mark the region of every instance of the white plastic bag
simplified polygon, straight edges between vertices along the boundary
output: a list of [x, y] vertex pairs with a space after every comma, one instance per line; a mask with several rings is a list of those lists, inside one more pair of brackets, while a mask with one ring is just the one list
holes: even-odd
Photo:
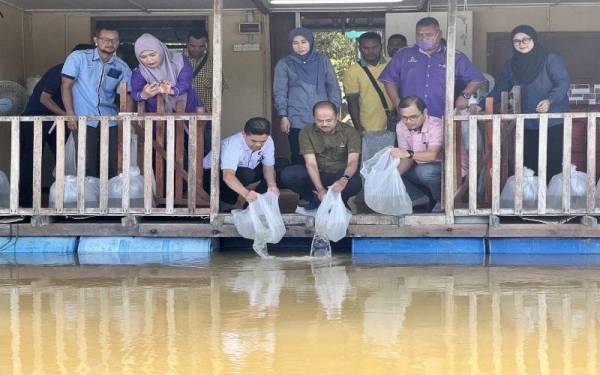
[[365, 202], [369, 208], [376, 212], [389, 215], [403, 215], [412, 213], [412, 202], [407, 192], [401, 176], [397, 168], [401, 159], [391, 156], [392, 147], [386, 147], [378, 152], [370, 159], [363, 163], [360, 173], [365, 178], [364, 187]]
[[[129, 189], [130, 207], [143, 207], [144, 203], [144, 176], [141, 175], [139, 167], [135, 166], [130, 166], [130, 185]], [[122, 174], [119, 175], [112, 178], [108, 181], [108, 191], [109, 207], [122, 207], [122, 202], [123, 186], [124, 180]]]
[[[523, 208], [533, 209], [537, 208], [538, 202], [538, 177], [534, 175], [534, 171], [524, 166], [523, 173]], [[516, 180], [514, 175], [508, 178], [501, 193], [500, 200], [500, 208], [514, 208], [515, 185]]]
[[345, 237], [352, 213], [345, 207], [341, 197], [341, 193], [333, 191], [332, 188], [329, 188], [317, 211], [315, 219], [315, 232], [328, 240], [336, 242]]
[[4, 172], [0, 170], [0, 207], [9, 207], [10, 187], [10, 183], [8, 178]]
[[[587, 199], [587, 174], [583, 172], [577, 171], [575, 165], [571, 165], [570, 180], [570, 192], [571, 196], [570, 205], [571, 209], [578, 209], [585, 208]], [[562, 173], [556, 174], [558, 175], [553, 176], [549, 184], [547, 192], [547, 207], [554, 209], [562, 209]]]
[[232, 210], [232, 214], [235, 226], [239, 234], [245, 238], [254, 240], [253, 247], [254, 251], [262, 257], [268, 257], [267, 247], [266, 243], [278, 243], [284, 235], [286, 230], [279, 208], [278, 201], [278, 197], [272, 193], [268, 192], [263, 194], [254, 202], [250, 202], [247, 208], [243, 210]]
[[[84, 190], [85, 207], [89, 208], [92, 207], [99, 207], [99, 203], [100, 185], [99, 178], [93, 177], [85, 177]], [[64, 179], [64, 186], [63, 201], [64, 207], [75, 207], [77, 204], [77, 177], [72, 175], [67, 175]], [[56, 195], [56, 182], [54, 182], [50, 188], [49, 199], [50, 207], [55, 207]]]
[[65, 144], [64, 153], [64, 172], [65, 176], [69, 175], [74, 177], [77, 173], [76, 163], [77, 159], [77, 154], [75, 140], [72, 132], [71, 132]]

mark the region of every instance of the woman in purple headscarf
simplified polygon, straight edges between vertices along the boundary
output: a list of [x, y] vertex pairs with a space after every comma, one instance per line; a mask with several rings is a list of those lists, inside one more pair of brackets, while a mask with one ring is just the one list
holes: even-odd
[[131, 80], [132, 96], [136, 102], [146, 101], [146, 112], [156, 112], [157, 106], [156, 95], [163, 93], [165, 100], [165, 112], [172, 113], [176, 111], [177, 102], [185, 102], [185, 113], [204, 113], [204, 106], [192, 86], [192, 77], [193, 73], [191, 65], [182, 53], [169, 50], [162, 42], [152, 35], [145, 33], [136, 40], [134, 47], [139, 66], [133, 71]]

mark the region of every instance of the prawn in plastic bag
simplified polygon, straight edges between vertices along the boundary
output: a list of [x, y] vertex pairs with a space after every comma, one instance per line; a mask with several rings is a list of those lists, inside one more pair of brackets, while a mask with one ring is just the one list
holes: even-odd
[[[575, 165], [571, 165], [570, 180], [570, 193], [571, 197], [570, 204], [571, 209], [581, 209], [586, 207], [587, 195], [587, 174], [583, 172], [577, 171]], [[548, 186], [547, 195], [547, 207], [554, 209], [562, 209], [562, 172], [552, 177]]]
[[243, 210], [232, 210], [232, 215], [236, 229], [241, 236], [245, 238], [254, 240], [253, 247], [254, 251], [262, 257], [268, 257], [267, 247], [267, 243], [278, 243], [284, 235], [286, 230], [279, 208], [277, 196], [270, 192], [260, 195], [256, 201], [250, 202], [247, 208]]
[[[534, 175], [534, 171], [524, 166], [523, 173], [523, 208], [534, 209], [538, 207], [538, 185], [539, 187], [538, 177]], [[516, 181], [514, 174], [508, 178], [502, 191], [500, 197], [500, 207], [505, 208], [514, 208], [515, 187]]]
[[330, 187], [326, 195], [320, 204], [315, 217], [315, 232], [328, 240], [336, 242], [345, 237], [352, 213], [347, 209], [342, 200], [340, 192], [336, 192]]
[[382, 214], [399, 216], [412, 213], [412, 202], [397, 168], [402, 159], [391, 156], [392, 147], [386, 147], [378, 152], [370, 159], [364, 162], [360, 172], [365, 180], [364, 185], [365, 204], [374, 211]]

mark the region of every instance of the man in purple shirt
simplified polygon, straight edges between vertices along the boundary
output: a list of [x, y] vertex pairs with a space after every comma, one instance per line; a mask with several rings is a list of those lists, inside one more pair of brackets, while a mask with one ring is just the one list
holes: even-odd
[[[401, 97], [410, 96], [417, 96], [423, 99], [431, 116], [443, 118], [445, 108], [446, 47], [440, 42], [442, 35], [438, 21], [430, 16], [417, 21], [416, 30], [416, 45], [398, 50], [378, 79], [383, 82], [386, 90], [395, 107], [399, 104]], [[456, 51], [455, 73], [456, 81], [466, 83], [465, 87], [456, 100], [455, 105], [457, 109], [463, 109], [468, 107], [468, 100], [485, 80], [483, 76], [463, 53]]]

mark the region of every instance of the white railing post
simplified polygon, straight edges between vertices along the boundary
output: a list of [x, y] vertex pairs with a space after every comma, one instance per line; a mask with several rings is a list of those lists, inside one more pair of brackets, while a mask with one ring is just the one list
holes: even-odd
[[469, 168], [468, 172], [469, 190], [468, 196], [469, 202], [469, 214], [475, 215], [477, 210], [477, 189], [478, 181], [477, 176], [478, 172], [477, 163], [478, 139], [477, 132], [478, 123], [476, 117], [471, 116], [469, 120], [469, 138], [468, 142], [469, 148], [468, 156]]
[[587, 130], [587, 175], [588, 179], [587, 198], [587, 211], [590, 215], [595, 211], [596, 187], [596, 119], [597, 113], [588, 113]]
[[572, 128], [572, 118], [570, 114], [565, 114], [563, 134], [563, 145], [562, 168], [562, 213], [570, 213], [571, 209], [571, 160]]
[[524, 119], [523, 115], [517, 115], [515, 134], [515, 185], [514, 208], [514, 213], [517, 215], [521, 215], [523, 210], [523, 157], [524, 149], [523, 151], [524, 143]]
[[539, 134], [538, 157], [538, 214], [546, 214], [546, 193], [547, 187], [546, 183], [547, 177], [547, 162], [548, 118], [548, 114], [543, 114], [540, 116], [539, 127]]

